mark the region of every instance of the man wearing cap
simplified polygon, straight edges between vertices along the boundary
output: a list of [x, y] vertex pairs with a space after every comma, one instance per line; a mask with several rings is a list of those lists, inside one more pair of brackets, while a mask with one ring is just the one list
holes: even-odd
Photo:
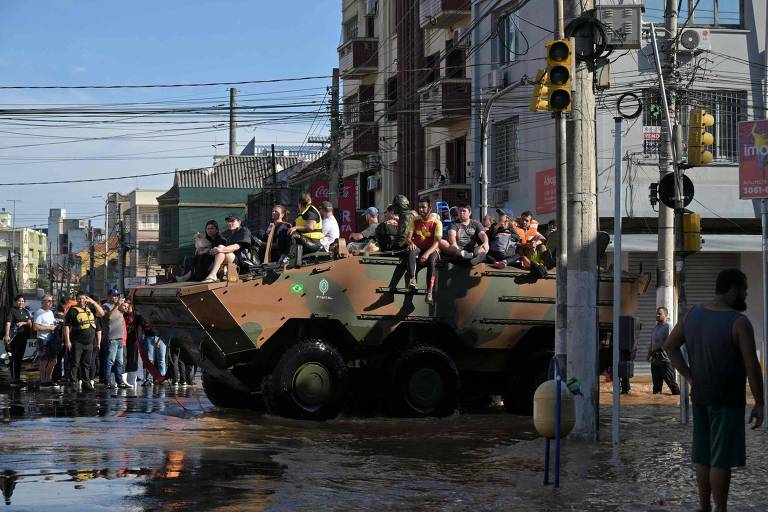
[[379, 211], [376, 207], [372, 206], [365, 211], [365, 215], [368, 225], [361, 233], [354, 233], [349, 236], [351, 241], [348, 245], [348, 250], [352, 253], [361, 252], [365, 250], [369, 243], [371, 241], [375, 239], [376, 229], [379, 223], [378, 218]]
[[225, 219], [229, 228], [223, 232], [222, 236], [226, 242], [226, 246], [222, 244], [212, 248], [209, 253], [215, 257], [209, 274], [202, 282], [213, 282], [217, 281], [216, 274], [223, 263], [236, 263], [239, 269], [244, 268], [245, 253], [250, 249], [251, 243], [251, 234], [247, 227], [241, 226], [241, 220], [239, 214], [230, 214]]

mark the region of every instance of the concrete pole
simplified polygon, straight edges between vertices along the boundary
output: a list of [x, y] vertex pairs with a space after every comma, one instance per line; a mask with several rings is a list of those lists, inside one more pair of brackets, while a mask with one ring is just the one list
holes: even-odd
[[[481, 68], [480, 51], [474, 51], [472, 58], [472, 112], [471, 123], [472, 143], [472, 156], [471, 204], [473, 216], [481, 219], [479, 207], [481, 191], [480, 183], [483, 152], [483, 141], [481, 135], [481, 116], [482, 110], [480, 88]], [[471, 35], [472, 41], [480, 41], [481, 37], [479, 20], [480, 16], [480, 1], [473, 1], [471, 7], [471, 26], [474, 27]]]
[[[568, 245], [567, 234], [568, 230], [567, 215], [567, 154], [566, 131], [566, 116], [562, 113], [555, 113], [556, 147], [556, 171], [557, 203], [556, 216], [558, 235], [556, 278], [555, 354], [558, 359], [563, 377], [567, 379], [567, 265]], [[559, 39], [564, 37], [564, 9], [563, 0], [555, 0], [555, 37]]]
[[[568, 345], [568, 377], [580, 380], [583, 396], [575, 396], [575, 433], [586, 440], [597, 440], [598, 390], [597, 360], [598, 346], [597, 299], [597, 212], [595, 143], [595, 100], [593, 90], [593, 70], [588, 62], [577, 60], [575, 66], [573, 105], [571, 117], [567, 122], [568, 136], [568, 209], [567, 216], [568, 230], [566, 234], [568, 242], [567, 330], [571, 341]], [[574, 17], [594, 8], [594, 0], [575, 0], [569, 3]], [[577, 51], [580, 42], [577, 36]]]
[[332, 75], [331, 98], [330, 157], [329, 182], [328, 184], [329, 196], [328, 200], [337, 208], [340, 195], [341, 166], [340, 161], [340, 151], [341, 133], [339, 113], [340, 107], [339, 103], [340, 99], [339, 69], [334, 67]]
[[612, 456], [614, 462], [619, 463], [620, 428], [620, 371], [619, 367], [620, 355], [620, 341], [619, 337], [621, 312], [622, 258], [622, 216], [621, 212], [622, 200], [622, 117], [614, 117], [615, 124], [614, 143], [615, 147], [614, 180], [614, 249], [613, 286], [613, 315], [612, 346], [612, 379], [613, 383], [612, 404]]
[[124, 229], [121, 210], [121, 206], [118, 202], [117, 207], [117, 217], [118, 239], [118, 262], [119, 274], [117, 286], [120, 293], [124, 295], [125, 291], [124, 279], [125, 275], [125, 256], [124, 233]]
[[94, 269], [95, 265], [94, 264], [95, 252], [93, 232], [91, 221], [89, 219], [88, 224], [89, 255], [88, 289], [89, 293], [95, 293], [95, 286], [94, 284], [95, 280]]
[[236, 88], [230, 88], [230, 100], [229, 131], [229, 155], [237, 155], [237, 140], [236, 131], [237, 127], [236, 116]]

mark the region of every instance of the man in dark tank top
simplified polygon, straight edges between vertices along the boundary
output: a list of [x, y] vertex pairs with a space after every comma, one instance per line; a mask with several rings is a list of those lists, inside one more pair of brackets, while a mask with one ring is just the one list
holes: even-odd
[[[749, 419], [755, 430], [762, 424], [764, 415], [762, 375], [757, 356], [752, 324], [741, 312], [746, 310], [747, 282], [746, 275], [737, 269], [726, 269], [719, 273], [716, 280], [714, 303], [693, 306], [682, 320], [676, 325], [663, 347], [670, 357], [673, 366], [690, 382], [693, 419], [692, 457], [696, 472], [701, 510], [712, 511], [710, 500], [714, 501], [716, 511], [726, 511], [732, 467], [745, 466], [746, 460], [744, 420], [746, 385], [747, 380], [755, 400]], [[681, 350], [682, 345], [686, 346], [689, 362], [684, 361]]]

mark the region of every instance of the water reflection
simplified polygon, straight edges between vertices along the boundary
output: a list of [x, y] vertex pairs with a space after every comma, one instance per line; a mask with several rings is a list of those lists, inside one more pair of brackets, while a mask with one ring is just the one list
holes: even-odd
[[3, 497], [6, 505], [10, 505], [13, 492], [15, 488], [18, 477], [16, 472], [12, 470], [4, 470], [0, 476], [0, 486], [2, 490]]

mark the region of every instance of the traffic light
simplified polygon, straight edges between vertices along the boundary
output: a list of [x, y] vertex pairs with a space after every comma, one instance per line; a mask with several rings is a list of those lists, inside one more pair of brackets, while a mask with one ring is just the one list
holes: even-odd
[[688, 147], [687, 145], [688, 166], [700, 166], [709, 164], [713, 159], [713, 155], [711, 151], [707, 150], [707, 146], [711, 146], [714, 142], [713, 134], [706, 131], [707, 128], [713, 126], [715, 123], [714, 117], [701, 108], [691, 109], [689, 116]]
[[546, 83], [547, 79], [547, 71], [543, 69], [539, 69], [536, 77], [536, 81], [533, 87], [530, 106], [530, 110], [534, 112], [544, 111], [548, 111], [548, 96], [549, 88]]
[[701, 218], [699, 214], [695, 213], [685, 213], [683, 219], [683, 247], [686, 252], [700, 252], [702, 242], [701, 235]]
[[574, 72], [573, 42], [569, 39], [559, 39], [546, 42], [546, 56], [547, 66], [545, 83], [548, 87], [548, 110], [555, 112], [570, 112], [572, 108], [572, 94], [571, 83]]

